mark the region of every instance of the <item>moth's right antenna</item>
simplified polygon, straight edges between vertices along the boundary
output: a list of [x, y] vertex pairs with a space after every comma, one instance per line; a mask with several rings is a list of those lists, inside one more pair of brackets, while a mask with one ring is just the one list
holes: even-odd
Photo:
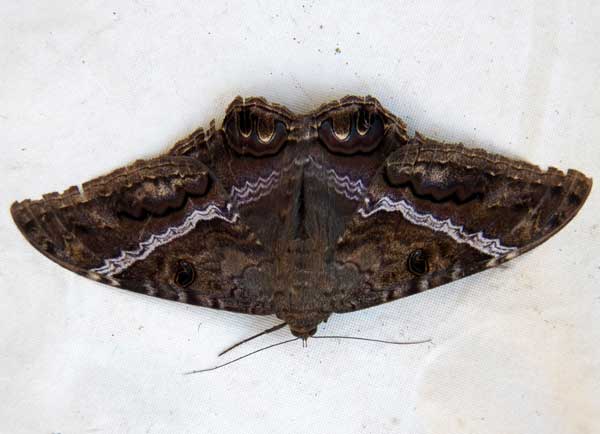
[[397, 345], [414, 345], [418, 344], [429, 343], [433, 341], [430, 339], [415, 341], [400, 341], [384, 340], [371, 338], [359, 337], [355, 336], [333, 335], [321, 335], [319, 336], [312, 336], [312, 338], [321, 339], [341, 339], [356, 340], [372, 342], [388, 344]]

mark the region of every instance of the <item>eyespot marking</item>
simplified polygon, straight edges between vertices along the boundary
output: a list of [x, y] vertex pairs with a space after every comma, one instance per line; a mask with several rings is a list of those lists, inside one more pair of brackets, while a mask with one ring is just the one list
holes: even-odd
[[196, 272], [194, 266], [190, 262], [183, 260], [179, 260], [175, 270], [174, 281], [177, 286], [181, 288], [186, 288], [194, 282], [196, 278]]
[[365, 107], [360, 107], [351, 112], [346, 108], [342, 109], [337, 112], [334, 111], [329, 117], [322, 121], [318, 128], [318, 133], [320, 138], [323, 143], [331, 152], [349, 155], [362, 152], [367, 153], [372, 151], [377, 148], [385, 133], [385, 129], [382, 116], [371, 108], [369, 110]]
[[407, 267], [410, 272], [415, 275], [421, 276], [429, 272], [429, 261], [428, 256], [423, 249], [417, 249], [410, 253], [407, 259]]

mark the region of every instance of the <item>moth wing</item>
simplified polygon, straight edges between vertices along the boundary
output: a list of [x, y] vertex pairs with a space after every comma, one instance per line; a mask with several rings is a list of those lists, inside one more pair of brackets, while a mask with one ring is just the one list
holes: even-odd
[[573, 169], [565, 174], [553, 167], [545, 171], [536, 166], [490, 153], [480, 149], [468, 149], [461, 145], [438, 143], [418, 135], [411, 142], [389, 156], [370, 186], [368, 194], [337, 243], [334, 258], [339, 267], [356, 268], [363, 277], [362, 284], [348, 293], [339, 308], [340, 312], [364, 308], [417, 293], [492, 267], [526, 252], [551, 237], [575, 216], [590, 192], [592, 181]]
[[240, 219], [227, 194], [204, 164], [195, 159], [181, 156], [164, 156], [155, 159], [140, 161], [84, 184], [82, 192], [74, 186], [62, 193], [47, 194], [40, 200], [17, 202], [11, 208], [13, 219], [27, 240], [42, 253], [65, 268], [90, 278], [140, 293], [202, 306], [260, 314], [271, 314], [271, 294], [265, 285], [259, 287], [256, 279], [261, 262], [270, 260], [253, 233]]

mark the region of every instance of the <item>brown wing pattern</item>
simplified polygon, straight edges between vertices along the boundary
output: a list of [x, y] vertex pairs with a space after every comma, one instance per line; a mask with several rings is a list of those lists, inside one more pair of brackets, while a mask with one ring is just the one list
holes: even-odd
[[335, 258], [338, 263], [357, 267], [365, 278], [363, 286], [350, 293], [340, 311], [359, 309], [416, 293], [477, 272], [511, 259], [545, 241], [573, 218], [591, 190], [592, 180], [572, 169], [565, 174], [553, 167], [544, 172], [538, 167], [524, 162], [510, 159], [478, 149], [469, 149], [461, 145], [443, 144], [418, 136], [413, 141], [390, 156], [369, 189], [367, 197], [338, 243]]
[[590, 192], [592, 181], [577, 171], [542, 170], [536, 166], [465, 146], [439, 143], [419, 135], [409, 140], [404, 123], [382, 107], [374, 97], [349, 97], [324, 105], [310, 114], [299, 115], [261, 98], [235, 99], [228, 108], [222, 127], [196, 131], [158, 158], [138, 162], [84, 184], [82, 192], [75, 186], [61, 194], [51, 193], [38, 200], [15, 203], [11, 210], [16, 224], [28, 240], [47, 257], [73, 271], [99, 281], [149, 295], [209, 307], [256, 314], [275, 314], [288, 323], [293, 334], [307, 338], [316, 332], [317, 325], [334, 312], [356, 310], [417, 293], [485, 269], [515, 257], [547, 239], [574, 217]]
[[137, 292], [198, 305], [255, 313], [271, 313], [271, 294], [263, 293], [259, 289], [237, 284], [241, 277], [267, 258], [253, 233], [240, 220], [226, 193], [204, 164], [192, 158], [176, 156], [166, 156], [146, 161], [140, 161], [83, 185], [83, 192], [73, 186], [62, 194], [52, 193], [37, 201], [26, 200], [12, 206], [12, 215], [22, 233], [38, 250], [57, 263], [87, 277]]

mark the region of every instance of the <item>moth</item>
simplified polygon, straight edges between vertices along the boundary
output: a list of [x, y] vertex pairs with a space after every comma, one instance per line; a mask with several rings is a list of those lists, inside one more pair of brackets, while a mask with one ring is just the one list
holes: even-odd
[[158, 157], [139, 161], [64, 192], [45, 194], [41, 200], [27, 200], [12, 204], [12, 217], [25, 238], [39, 251], [63, 267], [94, 280], [139, 293], [200, 306], [258, 315], [276, 315], [288, 325], [292, 334], [305, 339], [315, 334], [318, 325], [332, 314], [355, 311], [415, 294], [501, 264], [539, 245], [573, 219], [590, 192], [592, 180], [575, 170], [542, 169], [527, 163], [458, 144], [444, 144], [418, 134], [409, 137], [404, 122], [384, 108], [375, 98], [348, 96], [303, 115], [261, 98], [235, 99], [228, 108], [221, 128], [199, 129]]

